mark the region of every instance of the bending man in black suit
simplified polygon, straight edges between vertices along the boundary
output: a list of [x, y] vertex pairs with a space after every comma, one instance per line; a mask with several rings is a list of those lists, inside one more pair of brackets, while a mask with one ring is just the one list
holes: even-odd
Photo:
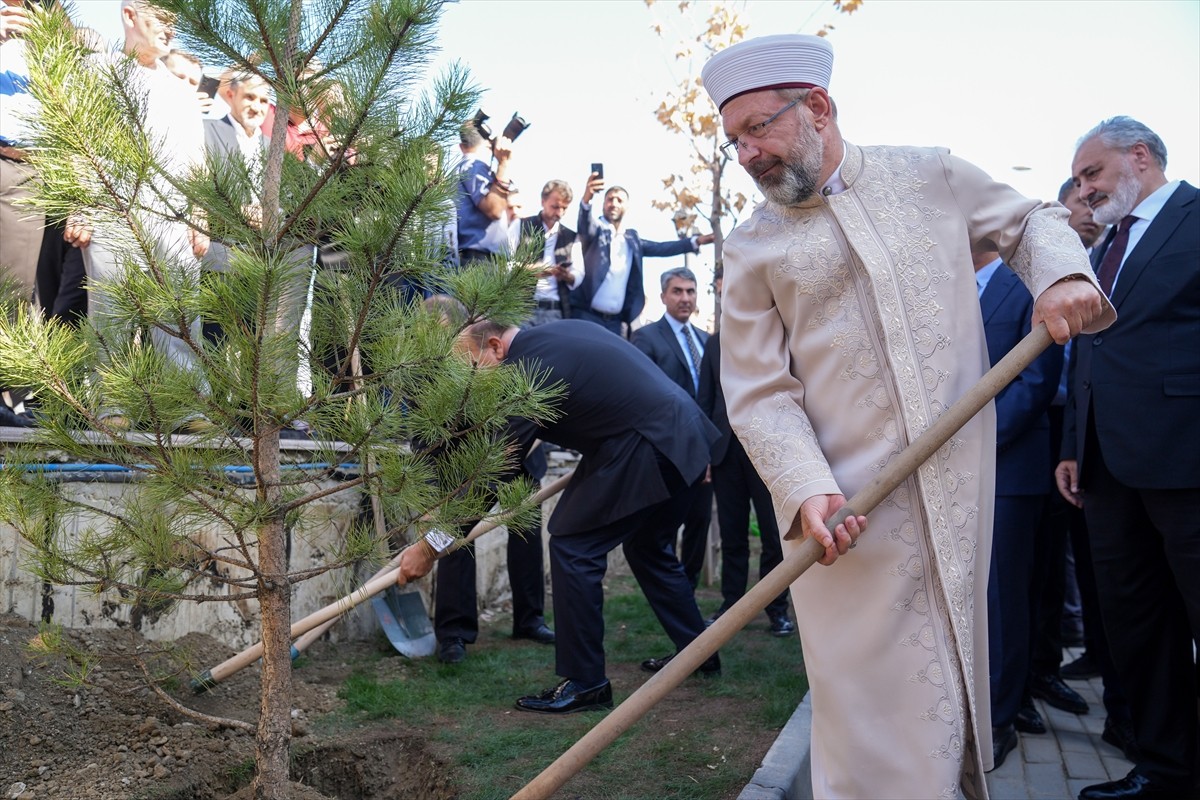
[[[1062, 368], [1062, 346], [1051, 345], [996, 396], [996, 476], [992, 554], [987, 597], [988, 611], [993, 768], [999, 768], [1017, 744], [1017, 725], [1030, 668], [1032, 633], [1031, 585], [1034, 576], [1038, 523], [1046, 497], [1052, 492], [1049, 407], [1057, 390]], [[973, 253], [989, 359], [993, 366], [1020, 342], [1031, 328], [1035, 300], [1017, 276], [1002, 262], [998, 251]]]
[[[537, 437], [577, 450], [583, 458], [548, 522], [554, 609], [557, 630], [556, 672], [565, 679], [554, 688], [517, 700], [518, 709], [548, 714], [612, 707], [612, 688], [605, 671], [602, 581], [607, 567], [607, 554], [619, 545], [658, 619], [678, 651], [691, 642], [705, 628], [691, 588], [670, 546], [697, 484], [702, 480], [710, 446], [718, 434], [693, 401], [632, 346], [583, 321], [564, 320], [524, 330], [481, 321], [464, 332], [464, 346], [482, 368], [504, 362], [539, 371], [549, 384], [564, 383], [566, 390], [556, 420], [540, 427], [527, 420], [513, 420], [509, 431], [523, 453]], [[668, 662], [671, 656], [643, 661], [643, 668], [654, 672]], [[716, 654], [700, 668], [705, 673], [720, 672]]]
[[[662, 293], [660, 297], [667, 311], [661, 319], [634, 331], [631, 341], [695, 401], [700, 378], [700, 365], [708, 340], [708, 334], [690, 323], [690, 319], [696, 308], [697, 281], [692, 271], [684, 267], [665, 271], [661, 277]], [[713, 491], [711, 481], [706, 480], [700, 485], [684, 520], [679, 559], [692, 586], [696, 588], [705, 560], [705, 552], [712, 515]]]
[[1078, 336], [1073, 351], [1072, 399], [1065, 412], [1063, 452], [1057, 471], [1059, 491], [1086, 514], [1102, 618], [1116, 669], [1129, 703], [1140, 756], [1125, 779], [1084, 788], [1081, 799], [1192, 796], [1198, 782], [1195, 642], [1200, 639], [1200, 449], [1194, 442], [1200, 410], [1200, 190], [1165, 177], [1166, 149], [1158, 135], [1128, 116], [1104, 121], [1081, 139], [1071, 168], [1080, 198], [1091, 207], [1096, 223], [1113, 225], [1096, 274], [1119, 317], [1104, 333]]

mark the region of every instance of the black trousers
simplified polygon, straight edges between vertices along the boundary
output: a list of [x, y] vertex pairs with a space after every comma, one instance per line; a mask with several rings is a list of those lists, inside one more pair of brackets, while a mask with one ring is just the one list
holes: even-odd
[[1197, 677], [1194, 643], [1200, 641], [1200, 488], [1158, 490], [1129, 487], [1110, 473], [1093, 430], [1089, 434], [1084, 505], [1101, 614], [1116, 670], [1129, 702], [1136, 739], [1142, 755], [1137, 764], [1138, 770], [1186, 796], [1197, 783]]
[[625, 518], [590, 531], [550, 537], [550, 554], [556, 634], [556, 674], [590, 687], [606, 680], [604, 647], [603, 586], [610, 551], [621, 545], [625, 556], [656, 617], [678, 651], [702, 633], [705, 628], [689, 582], [673, 550], [675, 534], [691, 501], [696, 484], [687, 487], [675, 472], [671, 497]]
[[683, 525], [678, 556], [689, 582], [693, 588], [698, 587], [700, 575], [704, 565], [709, 531], [711, 525], [714, 488], [711, 483], [701, 483], [695, 487], [693, 500], [686, 513]]
[[[434, 629], [438, 641], [456, 637], [473, 644], [478, 637], [478, 602], [474, 545], [469, 545], [439, 560], [435, 593]], [[533, 531], [509, 531], [506, 551], [507, 565], [513, 599], [513, 633], [531, 630], [544, 623], [544, 564], [540, 512]], [[475, 524], [463, 525], [460, 533], [465, 536]]]
[[[721, 572], [722, 611], [727, 610], [743, 597], [747, 588], [749, 572], [749, 525], [751, 503], [757, 517], [761, 541], [759, 568], [760, 579], [781, 563], [783, 557], [779, 531], [770, 494], [739, 442], [734, 437], [722, 462], [712, 466], [713, 490], [715, 494], [722, 551]], [[787, 614], [788, 591], [784, 591], [766, 607], [766, 613], [773, 618]]]

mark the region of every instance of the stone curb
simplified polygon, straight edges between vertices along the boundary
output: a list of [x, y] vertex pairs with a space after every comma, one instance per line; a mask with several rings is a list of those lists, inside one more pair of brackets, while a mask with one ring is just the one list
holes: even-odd
[[762, 764], [740, 794], [737, 800], [812, 800], [810, 752], [811, 708], [807, 693], [764, 758]]

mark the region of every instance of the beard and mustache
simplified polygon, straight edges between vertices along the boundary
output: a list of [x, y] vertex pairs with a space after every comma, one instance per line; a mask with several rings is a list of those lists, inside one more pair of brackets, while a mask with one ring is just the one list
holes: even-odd
[[[824, 152], [824, 145], [814, 125], [801, 117], [800, 133], [789, 149], [785, 158], [761, 159], [746, 167], [758, 187], [769, 201], [781, 205], [795, 205], [816, 194], [820, 187], [820, 175]], [[781, 167], [773, 175], [763, 174], [777, 166]]]
[[1098, 200], [1107, 198], [1107, 202], [1093, 209], [1093, 220], [1100, 225], [1116, 225], [1135, 208], [1141, 189], [1141, 185], [1131, 166], [1122, 160], [1120, 173], [1116, 186], [1110, 194], [1095, 192], [1087, 199], [1089, 207]]

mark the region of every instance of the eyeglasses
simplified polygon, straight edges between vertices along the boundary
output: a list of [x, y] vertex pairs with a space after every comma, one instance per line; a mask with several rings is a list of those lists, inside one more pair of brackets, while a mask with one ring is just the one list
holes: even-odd
[[720, 150], [725, 157], [731, 160], [736, 159], [741, 139], [745, 137], [752, 139], [759, 139], [764, 135], [768, 127], [787, 111], [803, 101], [806, 97], [800, 97], [786, 105], [764, 121], [751, 126], [740, 135], [727, 141], [720, 146]]

